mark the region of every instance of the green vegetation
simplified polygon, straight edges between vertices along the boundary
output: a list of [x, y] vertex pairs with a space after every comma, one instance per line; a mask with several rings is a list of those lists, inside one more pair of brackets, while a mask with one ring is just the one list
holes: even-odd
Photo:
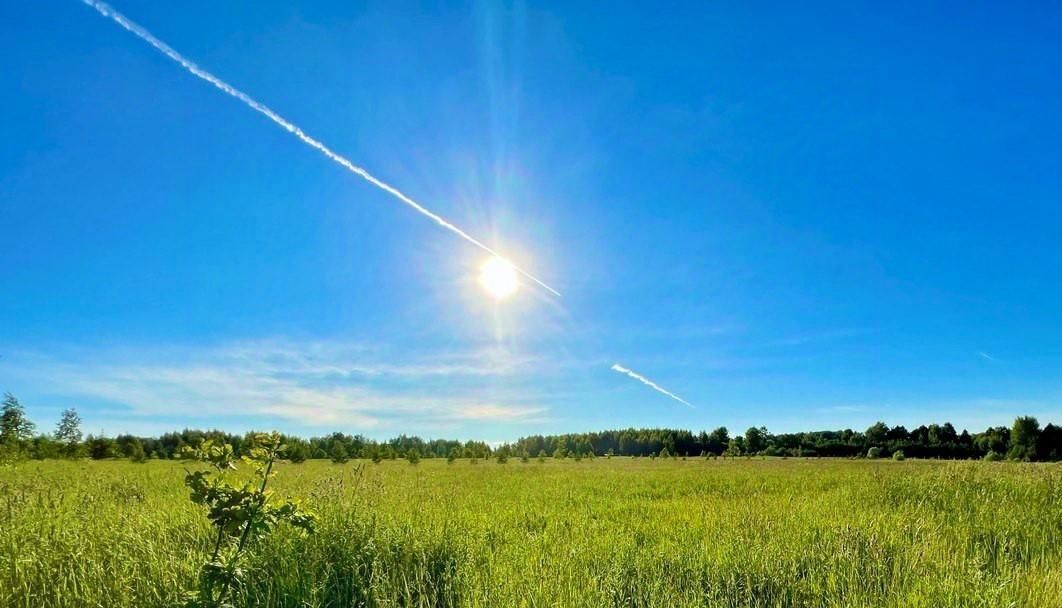
[[[997, 454], [1021, 461], [1062, 461], [1062, 427], [1049, 423], [1042, 427], [1036, 417], [1017, 417], [1011, 427], [992, 427], [980, 433], [958, 432], [951, 423], [923, 425], [911, 430], [878, 422], [862, 432], [850, 430], [773, 434], [764, 427], [751, 427], [742, 435], [731, 437], [726, 426], [698, 433], [672, 429], [632, 429], [547, 436], [529, 436], [493, 449], [484, 442], [431, 439], [403, 435], [384, 442], [338, 433], [306, 440], [295, 436], [281, 436], [291, 462], [330, 458], [340, 465], [351, 457], [378, 461], [405, 458], [414, 465], [422, 458], [458, 458], [483, 459], [537, 454], [541, 461], [548, 453], [560, 461], [570, 456], [576, 461], [602, 455], [684, 457], [694, 454], [713, 456], [854, 457], [887, 458], [900, 451], [913, 458], [966, 459], [995, 459]], [[13, 395], [7, 394], [0, 409], [0, 462], [21, 459], [78, 458], [87, 455], [94, 459], [125, 457], [136, 460], [140, 449], [159, 458], [176, 458], [184, 448], [197, 446], [205, 440], [232, 445], [237, 455], [243, 455], [243, 445], [254, 433], [241, 436], [218, 431], [185, 430], [148, 438], [123, 435], [114, 438], [90, 436], [81, 442], [80, 419], [75, 410], [65, 410], [54, 434], [33, 436], [36, 425], [25, 416], [24, 409]]]
[[246, 588], [243, 564], [253, 543], [266, 537], [282, 522], [306, 532], [313, 532], [315, 517], [290, 500], [278, 504], [267, 491], [268, 482], [272, 478], [274, 465], [290, 448], [282, 443], [279, 433], [255, 435], [248, 443], [245, 461], [254, 465], [254, 476], [248, 480], [231, 482], [237, 459], [231, 446], [207, 441], [197, 448], [186, 450], [186, 456], [208, 466], [207, 470], [188, 471], [185, 476], [185, 484], [191, 491], [191, 501], [207, 508], [207, 515], [215, 531], [215, 539], [209, 559], [200, 566], [196, 588], [187, 595], [189, 608], [218, 608], [230, 606], [249, 594]]
[[[5, 395], [0, 413], [0, 606], [16, 608], [102, 606], [376, 606], [771, 607], [1057, 606], [1062, 586], [1062, 466], [1035, 462], [1062, 460], [1062, 428], [1027, 417], [971, 435], [946, 423], [908, 430], [877, 423], [861, 433], [853, 430], [777, 434], [757, 426], [732, 437], [724, 426], [709, 432], [651, 429], [529, 437], [492, 449], [488, 444], [401, 436], [383, 443], [340, 433], [311, 438], [189, 430], [152, 437], [82, 435], [77, 412], [67, 409], [52, 435], [41, 435], [15, 396]], [[472, 466], [484, 460], [528, 462], [535, 453], [537, 466]], [[213, 472], [173, 461], [184, 454], [213, 467]], [[232, 471], [238, 458], [254, 463], [254, 471]], [[967, 459], [973, 462], [929, 461], [924, 458]], [[293, 500], [272, 500], [273, 489]]]
[[[316, 514], [315, 534], [308, 535], [291, 526], [277, 526], [272, 534], [247, 540], [240, 564], [244, 592], [231, 598], [236, 606], [579, 606], [917, 607], [984, 606], [1056, 607], [1062, 589], [1062, 468], [1054, 464], [814, 459], [612, 459], [548, 459], [536, 466], [470, 466], [470, 459], [426, 459], [415, 467], [401, 461], [276, 463], [270, 487], [280, 496], [292, 496]], [[200, 580], [202, 564], [209, 563], [219, 534], [201, 506], [189, 501], [186, 464], [155, 459], [140, 465], [125, 460], [22, 461], [0, 469], [0, 606], [19, 608], [91, 606], [156, 607], [179, 605]], [[246, 472], [232, 472], [235, 489], [255, 478]]]

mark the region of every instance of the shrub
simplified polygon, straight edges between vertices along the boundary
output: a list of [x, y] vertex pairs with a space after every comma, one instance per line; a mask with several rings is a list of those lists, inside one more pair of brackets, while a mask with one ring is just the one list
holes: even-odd
[[216, 532], [212, 555], [200, 568], [197, 588], [191, 595], [188, 606], [208, 608], [236, 605], [233, 596], [239, 592], [247, 553], [254, 545], [253, 541], [268, 535], [283, 521], [301, 531], [314, 532], [315, 517], [292, 500], [280, 501], [272, 498], [267, 488], [274, 464], [287, 449], [278, 433], [253, 435], [245, 460], [255, 465], [254, 476], [248, 481], [239, 482], [226, 474], [236, 469], [237, 458], [231, 445], [205, 440], [198, 449], [184, 451], [184, 456], [210, 466], [209, 470], [188, 471], [184, 483], [191, 491], [191, 501], [204, 507]]
[[148, 460], [142, 442], [138, 439], [134, 439], [131, 443], [129, 449], [129, 459], [135, 463], [144, 463]]
[[332, 447], [330, 456], [333, 463], [338, 464], [343, 464], [347, 462], [349, 458], [348, 451], [343, 443], [337, 440]]
[[903, 451], [901, 450], [896, 450], [892, 455], [892, 459], [895, 461], [901, 461], [905, 460], [905, 455]]
[[407, 452], [406, 458], [411, 465], [415, 465], [419, 463], [420, 459], [420, 454], [416, 449], [412, 449]]
[[880, 458], [882, 455], [882, 448], [878, 447], [879, 446], [875, 446], [868, 449], [867, 454], [867, 458], [874, 459]]
[[286, 453], [288, 459], [291, 463], [298, 464], [305, 462], [309, 455], [309, 450], [307, 445], [301, 441], [295, 441], [287, 448]]
[[999, 461], [1003, 460], [1003, 455], [999, 453], [992, 450], [990, 450], [984, 455], [983, 459], [984, 461], [993, 462]]

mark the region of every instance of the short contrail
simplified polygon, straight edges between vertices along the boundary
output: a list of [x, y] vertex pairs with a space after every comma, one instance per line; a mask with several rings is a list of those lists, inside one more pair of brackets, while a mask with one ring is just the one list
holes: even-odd
[[654, 382], [635, 372], [617, 363], [611, 365], [611, 369], [617, 372], [622, 373], [636, 380], [673, 399], [682, 403], [691, 408], [696, 409], [693, 405], [671, 392], [665, 389]]
[[[309, 146], [317, 150], [333, 161], [393, 196], [462, 238], [494, 256], [505, 259], [502, 255], [438, 215], [429, 210], [394, 187], [382, 181], [333, 151], [318, 140], [308, 135], [298, 127], [256, 100], [200, 67], [157, 38], [144, 28], [126, 17], [106, 3], [95, 0], [81, 0], [86, 4], [146, 42], [197, 77], [211, 84], [223, 92], [239, 100], [254, 110], [262, 114]], [[521, 268], [513, 265], [513, 269], [560, 298], [559, 292]]]

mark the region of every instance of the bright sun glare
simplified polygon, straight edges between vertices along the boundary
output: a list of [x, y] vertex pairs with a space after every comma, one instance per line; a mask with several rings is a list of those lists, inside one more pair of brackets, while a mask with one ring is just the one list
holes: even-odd
[[518, 286], [518, 280], [515, 268], [507, 261], [499, 257], [492, 257], [482, 264], [480, 268], [479, 283], [487, 292], [497, 299], [503, 299], [514, 293]]

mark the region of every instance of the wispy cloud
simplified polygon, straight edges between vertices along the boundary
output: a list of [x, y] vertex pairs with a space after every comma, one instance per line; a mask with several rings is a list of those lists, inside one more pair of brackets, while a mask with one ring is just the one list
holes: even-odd
[[998, 360], [989, 354], [983, 351], [979, 351], [977, 354], [982, 358], [986, 360], [995, 362]]
[[8, 359], [5, 371], [47, 388], [48, 394], [92, 400], [135, 417], [161, 417], [172, 420], [229, 417], [283, 419], [301, 426], [347, 426], [361, 429], [424, 427], [443, 428], [470, 421], [525, 423], [545, 419], [549, 409], [535, 402], [535, 395], [526, 391], [505, 390], [504, 379], [533, 368], [535, 360], [492, 348], [403, 360], [380, 361], [381, 354], [363, 346], [329, 342], [302, 342], [283, 340], [265, 340], [196, 348], [184, 347], [113, 351], [79, 349], [61, 356], [19, 352]]
[[626, 375], [673, 399], [682, 403], [691, 408], [696, 408], [692, 404], [636, 372], [615, 362], [611, 367], [612, 370]]

